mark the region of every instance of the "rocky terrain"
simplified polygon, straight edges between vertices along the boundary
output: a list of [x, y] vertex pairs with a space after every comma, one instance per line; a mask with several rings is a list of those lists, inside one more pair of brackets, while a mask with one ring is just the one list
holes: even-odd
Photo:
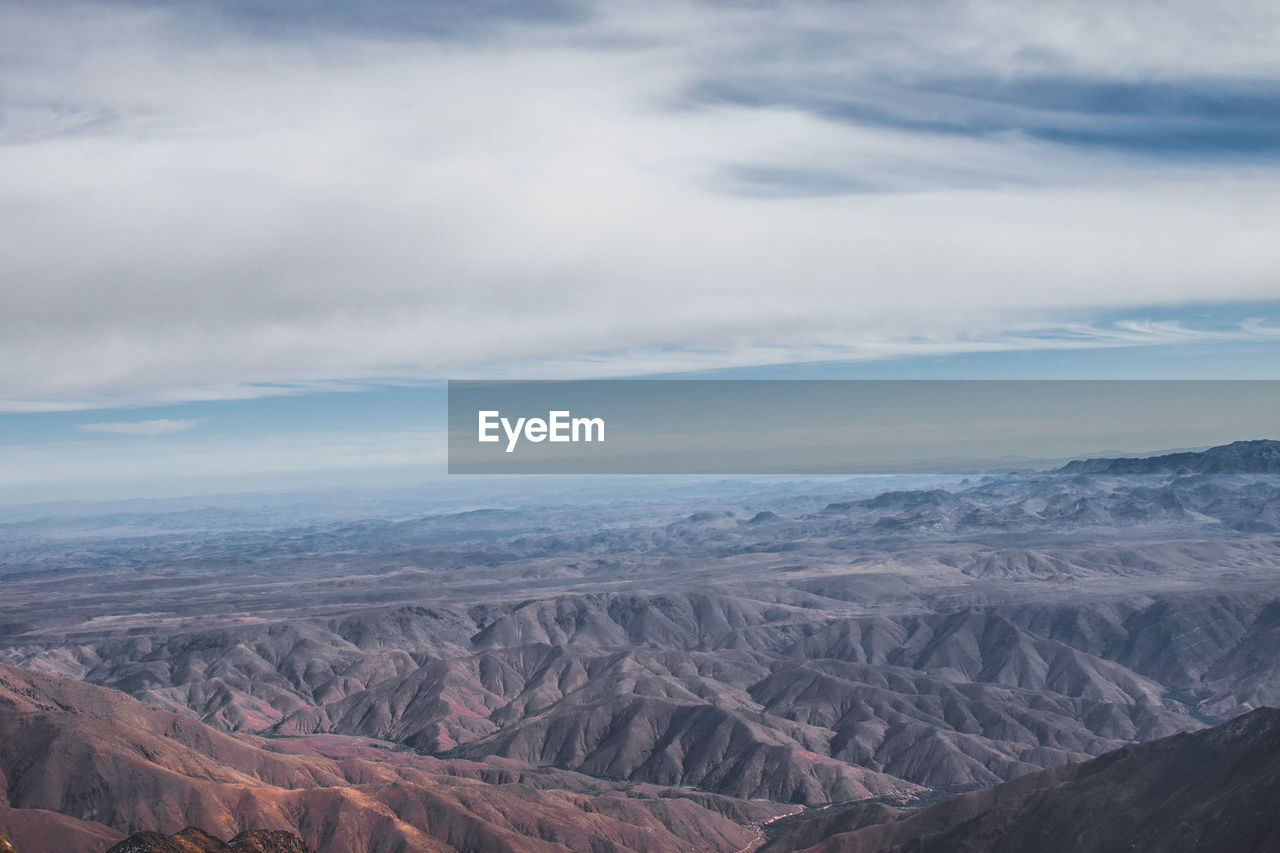
[[310, 849], [294, 834], [282, 831], [247, 830], [226, 843], [194, 827], [189, 827], [171, 836], [153, 832], [139, 832], [112, 846], [106, 853], [311, 853]]
[[[595, 849], [741, 850], [765, 821], [802, 807], [867, 800], [886, 808], [995, 785], [1280, 703], [1280, 480], [1271, 474], [1277, 442], [1243, 442], [1205, 452], [1142, 460], [1092, 460], [1051, 473], [973, 478], [678, 484], [554, 503], [419, 514], [410, 508], [359, 519], [256, 517], [253, 510], [190, 508], [34, 517], [0, 525], [0, 660], [13, 703], [0, 744], [63, 734], [75, 769], [3, 755], [8, 800], [0, 819], [20, 850], [30, 833], [62, 833], [95, 852], [139, 829], [173, 834], [190, 824], [224, 838], [249, 827], [295, 831], [318, 851], [349, 850], [323, 827], [350, 826], [371, 849]], [[104, 752], [124, 737], [105, 717], [140, 721], [128, 737], [183, 730], [197, 753], [154, 776], [128, 756], [166, 754], [157, 743]], [[171, 784], [185, 805], [166, 813], [148, 805]], [[60, 717], [28, 695], [30, 691], [75, 710]], [[548, 836], [551, 821], [580, 828], [572, 837]], [[130, 701], [119, 716], [84, 711]], [[233, 799], [208, 781], [241, 786]], [[53, 678], [21, 684], [33, 670]]]
[[1280, 791], [1280, 710], [1268, 708], [1255, 711], [1213, 729], [1179, 735], [1114, 751], [1091, 761], [1035, 773], [995, 787], [954, 797], [918, 811], [904, 811], [874, 802], [773, 824], [771, 841], [760, 848], [760, 853], [957, 853], [1017, 853], [1042, 850], [1075, 853], [1116, 850], [1164, 851], [1168, 853], [1260, 853], [1280, 848], [1280, 823], [1273, 808]]
[[786, 811], [768, 803], [741, 802], [685, 789], [608, 785], [574, 774], [542, 771], [510, 761], [443, 761], [351, 738], [313, 738], [281, 742], [220, 732], [195, 720], [145, 705], [116, 691], [3, 666], [0, 672], [0, 775], [6, 782], [1, 820], [19, 849], [99, 853], [139, 827], [174, 833], [177, 827], [195, 826], [217, 837], [239, 836], [241, 826], [296, 832], [318, 853], [364, 850], [407, 851], [489, 850], [586, 851], [737, 850], [754, 837], [752, 826]]
[[1200, 452], [1182, 452], [1142, 458], [1123, 458], [1078, 460], [1067, 464], [1058, 471], [1066, 474], [1153, 475], [1226, 474], [1280, 474], [1280, 446], [1269, 440], [1241, 441]]

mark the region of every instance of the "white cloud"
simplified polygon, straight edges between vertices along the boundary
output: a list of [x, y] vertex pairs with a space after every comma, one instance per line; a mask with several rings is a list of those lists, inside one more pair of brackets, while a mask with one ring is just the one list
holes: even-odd
[[[692, 84], [747, 69], [793, 87], [806, 79], [873, 84], [942, 75], [1016, 78], [1029, 74], [1168, 79], [1194, 74], [1225, 80], [1280, 72], [1275, 4], [1240, 4], [1207, 20], [1203, 4], [1067, 3], [1050, 10], [995, 3], [784, 4], [774, 8], [605, 4], [596, 20], [557, 28], [507, 29], [489, 38], [453, 41], [379, 40], [335, 32], [303, 39], [251, 35], [231, 24], [196, 31], [178, 12], [112, 5], [0, 7], [0, 51], [5, 57], [0, 135], [0, 406], [33, 409], [275, 393], [260, 383], [331, 383], [375, 377], [432, 378], [489, 372], [617, 374], [696, 362], [743, 364], [806, 358], [815, 349], [833, 358], [960, 350], [1011, 339], [1010, 328], [1053, 327], [1128, 306], [1280, 298], [1280, 172], [1254, 164], [1169, 161], [1052, 145], [1017, 132], [972, 136], [839, 120], [791, 105], [759, 106], [687, 102]], [[726, 169], [747, 163], [864, 177], [878, 192], [806, 198], [741, 196], [725, 184]]]
[[199, 419], [149, 419], [137, 421], [113, 421], [82, 424], [78, 428], [85, 431], [122, 435], [153, 437], [191, 430], [199, 424]]

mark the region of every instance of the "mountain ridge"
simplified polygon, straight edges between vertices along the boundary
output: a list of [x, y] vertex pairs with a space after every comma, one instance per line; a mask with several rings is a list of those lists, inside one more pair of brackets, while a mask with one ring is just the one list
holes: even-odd
[[238, 834], [228, 842], [224, 842], [195, 827], [188, 827], [171, 836], [149, 831], [137, 833], [112, 846], [105, 853], [313, 853], [302, 840], [292, 833], [281, 831], [257, 830], [247, 830]]
[[263, 831], [240, 839], [245, 852], [272, 830], [298, 834], [316, 853], [342, 853], [375, 849], [444, 853], [485, 849], [556, 853], [591, 853], [603, 849], [647, 853], [673, 849], [722, 853], [738, 850], [755, 836], [750, 826], [784, 812], [782, 807], [657, 786], [615, 786], [572, 774], [542, 771], [512, 762], [446, 762], [349, 739], [293, 739], [282, 745], [256, 737], [219, 732], [191, 718], [148, 706], [116, 691], [7, 666], [0, 666], [0, 777], [0, 829], [12, 835], [18, 852], [99, 853], [131, 831], [172, 833], [191, 825], [225, 838], [250, 825]]
[[1246, 474], [1280, 474], [1280, 441], [1268, 439], [1238, 440], [1199, 451], [1189, 451], [1142, 457], [1102, 457], [1071, 461], [1052, 472], [1057, 474], [1134, 475]]
[[1089, 853], [1106, 850], [1158, 850], [1164, 853], [1259, 853], [1280, 848], [1280, 820], [1271, 807], [1280, 791], [1280, 708], [1259, 708], [1216, 727], [1121, 748], [1088, 761], [1029, 774], [998, 786], [952, 797], [916, 811], [904, 811], [880, 804], [860, 804], [846, 810], [777, 822], [773, 836], [758, 853], [1011, 853], [1052, 850], [1056, 853]]

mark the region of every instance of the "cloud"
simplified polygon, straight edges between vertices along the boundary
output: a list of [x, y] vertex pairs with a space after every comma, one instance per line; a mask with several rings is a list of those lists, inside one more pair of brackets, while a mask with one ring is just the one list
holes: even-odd
[[138, 421], [114, 421], [83, 424], [78, 428], [85, 431], [134, 436], [153, 437], [191, 430], [199, 424], [199, 419], [150, 419]]
[[[448, 27], [431, 28], [416, 3], [382, 2], [316, 19], [248, 2], [0, 4], [0, 261], [12, 286], [0, 289], [0, 408], [47, 409], [248, 396], [329, 383], [515, 373], [620, 375], [644, 365], [755, 364], [779, 361], [1039, 345], [1056, 330], [1152, 305], [1279, 299], [1280, 177], [1275, 112], [1280, 6], [1245, 2], [1209, 17], [1201, 3], [1058, 3], [1050, 10], [997, 2], [548, 5], [526, 15], [514, 4], [450, 4]], [[1100, 326], [1087, 345], [1107, 345], [1115, 335]]]
[[591, 5], [573, 0], [433, 0], [429, 4], [414, 0], [372, 0], [356, 4], [316, 3], [305, 0], [126, 0], [131, 5], [153, 11], [180, 11], [184, 19], [202, 26], [216, 26], [251, 35], [295, 37], [338, 34], [400, 40], [415, 39], [472, 40], [501, 33], [504, 27], [514, 24], [551, 25], [582, 21], [590, 16]]

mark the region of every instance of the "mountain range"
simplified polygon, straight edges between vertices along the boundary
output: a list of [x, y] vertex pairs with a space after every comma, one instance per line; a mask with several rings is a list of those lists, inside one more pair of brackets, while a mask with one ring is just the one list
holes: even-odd
[[950, 798], [922, 809], [906, 811], [874, 802], [771, 824], [771, 838], [758, 853], [1014, 853], [1049, 850], [1058, 853], [1135, 850], [1169, 853], [1242, 853], [1280, 849], [1280, 822], [1273, 807], [1280, 792], [1280, 710], [1264, 707], [1215, 728], [1118, 749], [1093, 760], [1031, 774], [991, 788]]
[[361, 851], [594, 851], [733, 850], [754, 838], [752, 826], [786, 811], [772, 804], [733, 801], [693, 791], [652, 786], [612, 786], [570, 773], [546, 772], [508, 761], [446, 762], [352, 738], [299, 739], [280, 742], [220, 732], [189, 717], [150, 707], [115, 691], [10, 667], [0, 667], [0, 774], [5, 784], [0, 820], [17, 850], [99, 853], [141, 827], [170, 833], [191, 825], [215, 836], [240, 835], [244, 826], [297, 833], [318, 853]]
[[[120, 821], [119, 811], [179, 822], [193, 820], [215, 825], [233, 810], [243, 820], [298, 826], [325, 850], [755, 850], [759, 853], [1012, 853], [1019, 851], [1161, 850], [1171, 853], [1230, 853], [1271, 850], [1280, 845], [1280, 822], [1272, 809], [1280, 788], [1280, 709], [1261, 708], [1220, 726], [1121, 748], [1095, 759], [1025, 775], [1010, 782], [910, 809], [876, 798], [801, 814], [738, 813], [738, 831], [723, 832], [733, 822], [702, 804], [683, 812], [683, 833], [655, 832], [653, 827], [680, 810], [674, 800], [655, 811], [647, 798], [684, 798], [677, 792], [631, 791], [604, 809], [609, 799], [580, 796], [578, 821], [556, 825], [566, 812], [548, 809], [521, 836], [494, 825], [492, 806], [517, 802], [528, 811], [537, 808], [522, 795], [496, 796], [491, 782], [416, 766], [408, 756], [392, 770], [350, 748], [335, 762], [316, 743], [289, 753], [272, 753], [250, 738], [235, 738], [145, 706], [107, 690], [0, 667], [0, 720], [8, 746], [3, 763], [9, 801], [0, 808], [0, 819], [14, 828], [19, 850], [100, 851], [110, 823]], [[112, 845], [106, 853], [311, 853], [303, 840], [289, 831], [248, 830], [225, 844], [201, 829], [190, 826], [170, 836], [143, 830]], [[502, 813], [503, 822], [519, 823], [519, 811]], [[533, 788], [547, 800], [555, 789]], [[718, 833], [698, 823], [720, 824]]]
[[171, 838], [188, 826], [233, 841], [245, 831], [289, 831], [319, 853], [358, 850], [743, 850], [804, 821], [810, 846], [876, 818], [884, 838], [914, 850], [925, 836], [898, 837], [943, 796], [976, 797], [1109, 755], [1280, 703], [1280, 482], [1271, 474], [1276, 442], [1240, 442], [1194, 455], [1080, 462], [1056, 472], [961, 478], [704, 484], [582, 502], [421, 514], [407, 509], [347, 520], [161, 508], [0, 524], [0, 776], [0, 825], [23, 853], [55, 839], [70, 853], [98, 853], [140, 831]]
[[1235, 442], [1201, 451], [1188, 451], [1149, 457], [1127, 458], [1100, 458], [1072, 461], [1058, 470], [1059, 474], [1150, 475], [1233, 474], [1280, 474], [1280, 442], [1272, 440], [1250, 440]]

